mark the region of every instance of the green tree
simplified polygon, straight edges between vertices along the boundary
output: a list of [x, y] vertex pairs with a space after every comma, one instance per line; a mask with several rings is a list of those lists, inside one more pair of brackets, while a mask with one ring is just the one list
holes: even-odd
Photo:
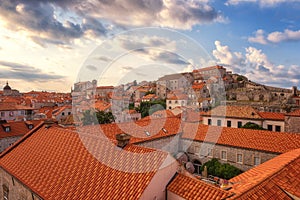
[[97, 119], [99, 124], [106, 124], [111, 123], [115, 121], [115, 119], [112, 113], [113, 112], [110, 112], [98, 111], [96, 114]]
[[201, 170], [202, 172], [204, 170], [204, 166], [207, 166], [208, 174], [211, 175], [226, 179], [230, 179], [240, 174], [242, 172], [239, 169], [227, 163], [223, 164], [222, 164], [215, 158], [212, 159], [201, 166]]
[[91, 110], [85, 110], [87, 111], [83, 112], [83, 116], [82, 121], [83, 125], [89, 125], [98, 123], [95, 111]]
[[166, 109], [166, 104], [165, 100], [154, 100], [156, 101], [145, 102], [141, 102], [140, 106], [136, 109], [139, 113], [140, 112], [142, 117], [150, 116], [148, 115], [152, 113], [153, 113], [159, 110]]
[[110, 112], [98, 111], [90, 110], [86, 110], [83, 114], [83, 116], [82, 121], [83, 125], [102, 124], [105, 124], [114, 122], [115, 119], [112, 113]]
[[257, 124], [252, 122], [247, 122], [246, 124], [241, 127], [243, 128], [248, 129], [263, 130], [267, 130], [263, 128]]

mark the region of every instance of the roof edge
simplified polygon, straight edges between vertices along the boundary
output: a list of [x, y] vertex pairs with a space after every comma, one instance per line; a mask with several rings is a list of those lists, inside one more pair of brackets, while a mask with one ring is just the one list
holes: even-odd
[[11, 151], [20, 144], [33, 134], [35, 132], [41, 128], [44, 124], [44, 121], [42, 121], [30, 131], [27, 133], [13, 145], [9, 147], [0, 154], [0, 158], [1, 158], [5, 155]]

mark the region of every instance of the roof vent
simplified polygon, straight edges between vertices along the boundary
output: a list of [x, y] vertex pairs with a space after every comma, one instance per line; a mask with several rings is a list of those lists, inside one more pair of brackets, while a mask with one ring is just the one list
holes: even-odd
[[25, 123], [28, 128], [29, 129], [33, 129], [34, 126], [32, 122], [28, 121], [25, 121]]
[[145, 133], [148, 137], [152, 135], [147, 131], [145, 131]]
[[123, 133], [119, 134], [116, 135], [117, 145], [118, 147], [123, 148], [128, 144], [130, 139], [130, 135]]
[[162, 128], [162, 131], [165, 133], [169, 132], [164, 128]]

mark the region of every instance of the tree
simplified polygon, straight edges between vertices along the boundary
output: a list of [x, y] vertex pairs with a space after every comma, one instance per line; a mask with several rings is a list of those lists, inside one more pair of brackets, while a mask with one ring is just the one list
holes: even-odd
[[252, 122], [248, 122], [243, 126], [241, 127], [243, 128], [248, 129], [263, 130], [267, 130], [263, 128], [257, 124]]
[[83, 114], [83, 116], [82, 121], [83, 125], [87, 125], [96, 124], [98, 123], [95, 111], [91, 110], [86, 110]]
[[240, 174], [241, 172], [242, 171], [232, 165], [228, 164], [229, 163], [222, 164], [215, 158], [212, 159], [201, 166], [201, 171], [205, 170], [204, 169], [204, 166], [207, 166], [208, 174], [211, 175], [219, 177], [219, 178], [230, 179]]
[[156, 101], [143, 102], [142, 101], [140, 105], [136, 110], [141, 113], [142, 118], [148, 116], [149, 116], [149, 114], [153, 113], [159, 110], [166, 109], [166, 104], [165, 100], [154, 100]]
[[113, 112], [110, 112], [98, 111], [96, 114], [97, 119], [99, 124], [106, 124], [111, 123], [115, 121], [115, 119], [112, 113]]
[[112, 123], [115, 120], [113, 114], [110, 112], [98, 111], [90, 110], [86, 110], [83, 114], [83, 116], [82, 121], [83, 125], [102, 124]]

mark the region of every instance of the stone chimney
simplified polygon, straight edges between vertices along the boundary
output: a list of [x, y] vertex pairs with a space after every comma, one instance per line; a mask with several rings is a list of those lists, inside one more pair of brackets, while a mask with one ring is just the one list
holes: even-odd
[[119, 134], [116, 135], [117, 145], [118, 147], [123, 148], [128, 144], [130, 139], [130, 135], [123, 133]]
[[297, 93], [297, 86], [293, 86], [292, 89], [293, 96], [298, 96]]

